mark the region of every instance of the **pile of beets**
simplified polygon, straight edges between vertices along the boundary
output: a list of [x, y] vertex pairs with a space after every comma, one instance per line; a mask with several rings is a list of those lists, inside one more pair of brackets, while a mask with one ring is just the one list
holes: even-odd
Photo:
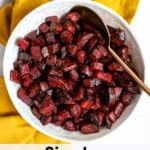
[[[111, 128], [112, 124], [118, 119], [124, 110], [125, 107], [130, 104], [135, 95], [140, 92], [137, 85], [124, 70], [107, 51], [106, 42], [103, 37], [102, 32], [98, 30], [91, 24], [82, 20], [82, 16], [77, 12], [69, 12], [66, 16], [64, 21], [62, 23], [56, 16], [52, 16], [45, 18], [45, 21], [40, 25], [38, 29], [29, 33], [23, 38], [18, 38], [17, 43], [19, 50], [17, 59], [14, 63], [14, 69], [10, 73], [10, 80], [21, 85], [17, 93], [18, 97], [31, 108], [32, 112], [35, 116], [44, 125], [52, 123], [58, 126], [61, 126], [65, 129], [71, 131], [79, 131], [85, 134], [98, 132], [101, 126], [106, 126], [107, 128]], [[131, 57], [128, 53], [128, 47], [125, 43], [125, 34], [123, 30], [114, 28], [109, 26], [109, 30], [111, 35], [111, 46], [127, 64], [131, 63]]]

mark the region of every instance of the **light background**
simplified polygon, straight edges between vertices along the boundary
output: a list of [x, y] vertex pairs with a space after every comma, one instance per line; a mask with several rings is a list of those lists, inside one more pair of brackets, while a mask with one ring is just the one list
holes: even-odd
[[[96, 150], [95, 147], [97, 147], [97, 149], [100, 149], [99, 145], [98, 148], [96, 145], [99, 144], [150, 144], [150, 97], [148, 97], [143, 91], [140, 101], [133, 112], [131, 116], [116, 130], [102, 138], [98, 140], [91, 142], [96, 144], [93, 148], [94, 149]], [[131, 28], [135, 34], [139, 42], [142, 52], [145, 64], [145, 84], [146, 82], [149, 87], [150, 85], [150, 36], [150, 16], [150, 1], [146, 0], [140, 0], [139, 8], [133, 21], [131, 24]], [[2, 74], [2, 64], [3, 58], [4, 48], [1, 44], [0, 47], [0, 74]], [[0, 6], [1, 6], [5, 3], [12, 0], [0, 0]], [[139, 147], [140, 150], [141, 148], [146, 150], [148, 147], [150, 150], [150, 146], [146, 145], [145, 146], [146, 148]], [[75, 148], [79, 150], [82, 149], [80, 145], [78, 149], [77, 147]], [[106, 148], [110, 148], [108, 145]], [[90, 145], [90, 150], [92, 149]], [[119, 146], [120, 148], [123, 146]]]

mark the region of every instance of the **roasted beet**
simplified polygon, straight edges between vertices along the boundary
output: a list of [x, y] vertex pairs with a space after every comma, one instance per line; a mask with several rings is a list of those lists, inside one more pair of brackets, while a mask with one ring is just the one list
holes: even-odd
[[[132, 80], [128, 73], [126, 73], [124, 69], [113, 57], [109, 52], [107, 48], [107, 42], [103, 36], [102, 31], [98, 30], [93, 24], [82, 19], [82, 14], [75, 12], [68, 12], [62, 21], [56, 16], [50, 16], [46, 17], [44, 22], [40, 24], [38, 29], [30, 32], [24, 37], [18, 39], [16, 43], [18, 46], [18, 55], [17, 59], [14, 63], [14, 70], [11, 70], [10, 75], [10, 80], [20, 84], [17, 94], [20, 99], [30, 107], [33, 114], [44, 125], [51, 123], [60, 126], [69, 131], [75, 131], [77, 130], [84, 134], [94, 133], [99, 131], [102, 126], [109, 128], [114, 124], [132, 100], [140, 91], [135, 81]], [[129, 51], [128, 47], [126, 44], [125, 32], [121, 29], [116, 29], [109, 26], [110, 38], [111, 38], [110, 45], [114, 50], [123, 60], [128, 65], [132, 64], [132, 60]]]
[[94, 133], [99, 131], [99, 127], [93, 123], [85, 123], [81, 125], [80, 130], [82, 133], [87, 134]]

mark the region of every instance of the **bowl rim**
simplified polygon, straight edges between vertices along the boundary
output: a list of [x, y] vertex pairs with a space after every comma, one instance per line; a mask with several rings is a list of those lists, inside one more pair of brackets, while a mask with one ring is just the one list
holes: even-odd
[[[7, 42], [7, 44], [5, 50], [3, 64], [3, 69], [4, 79], [7, 90], [10, 97], [11, 101], [16, 109], [24, 120], [31, 125], [36, 129], [41, 132], [48, 136], [54, 137], [54, 138], [62, 140], [66, 140], [70, 142], [77, 142], [92, 141], [97, 140], [105, 136], [110, 134], [113, 131], [122, 125], [131, 115], [131, 114], [135, 109], [138, 102], [136, 103], [134, 107], [131, 111], [129, 116], [118, 126], [110, 132], [109, 133], [102, 136], [90, 139], [83, 140], [79, 140], [67, 137], [63, 137], [60, 135], [59, 134], [57, 135], [52, 134], [50, 135], [43, 129], [41, 128], [37, 125], [29, 120], [24, 114], [16, 104], [15, 100], [13, 100], [11, 95], [12, 95], [8, 87], [8, 82], [6, 76], [6, 67], [5, 67], [7, 63], [6, 58], [7, 56], [8, 46], [19, 25], [26, 20], [26, 18], [40, 10], [41, 8], [46, 6], [47, 5], [52, 5], [54, 4], [68, 2], [67, 0], [63, 0], [59, 1], [60, 0], [54, 0], [56, 1], [51, 1], [41, 5], [34, 9], [30, 12], [24, 17], [21, 20], [16, 26], [10, 36]], [[118, 14], [114, 11], [100, 3], [94, 1], [86, 0], [81, 0], [83, 1], [77, 0], [70, 0], [70, 2], [79, 2], [79, 6], [81, 2], [81, 5], [87, 4], [90, 5], [97, 6], [105, 11], [106, 11], [113, 15], [114, 17], [119, 19], [124, 25], [127, 28], [131, 35], [134, 39], [140, 51], [139, 50], [143, 63], [143, 80], [144, 82], [145, 76], [145, 65], [143, 57], [139, 43], [137, 39], [134, 35], [135, 35], [133, 31], [131, 31], [129, 24]], [[142, 96], [143, 92], [142, 90], [140, 95], [139, 96], [139, 100], [141, 96]]]

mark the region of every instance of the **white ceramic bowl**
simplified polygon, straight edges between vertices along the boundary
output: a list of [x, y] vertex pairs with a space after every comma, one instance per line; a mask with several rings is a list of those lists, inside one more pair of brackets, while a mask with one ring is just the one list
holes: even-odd
[[63, 0], [59, 1], [55, 1], [45, 4], [34, 10], [25, 17], [17, 26], [11, 35], [6, 47], [4, 59], [4, 75], [7, 88], [11, 99], [14, 105], [23, 118], [30, 124], [38, 130], [47, 135], [55, 137], [61, 139], [71, 141], [84, 141], [96, 139], [101, 137], [111, 132], [127, 119], [135, 107], [138, 101], [140, 96], [137, 96], [130, 106], [127, 107], [125, 111], [112, 127], [112, 129], [110, 130], [106, 128], [102, 128], [100, 132], [94, 134], [84, 135], [78, 132], [70, 132], [63, 129], [52, 124], [45, 126], [41, 125], [40, 121], [35, 118], [31, 112], [29, 107], [22, 102], [22, 101], [18, 99], [17, 94], [16, 94], [19, 87], [18, 85], [10, 81], [10, 72], [13, 68], [13, 63], [17, 57], [18, 49], [15, 43], [18, 37], [22, 37], [32, 30], [38, 28], [39, 24], [43, 22], [45, 17], [52, 15], [56, 15], [60, 17], [69, 11], [73, 6], [78, 5], [83, 5], [88, 7], [95, 11], [99, 15], [100, 15], [106, 24], [116, 27], [119, 27], [124, 30], [126, 34], [127, 44], [129, 47], [130, 54], [132, 55], [134, 66], [142, 79], [144, 78], [144, 67], [143, 60], [138, 44], [129, 27], [127, 23], [118, 15], [114, 12], [98, 3], [90, 1], [84, 0]]

